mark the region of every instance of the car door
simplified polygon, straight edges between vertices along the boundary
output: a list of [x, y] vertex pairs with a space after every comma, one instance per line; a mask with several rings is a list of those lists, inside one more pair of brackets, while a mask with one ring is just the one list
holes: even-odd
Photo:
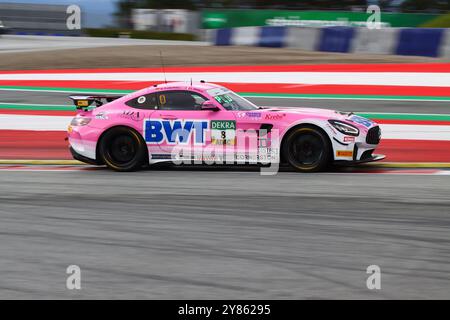
[[[243, 143], [239, 143], [239, 152], [242, 153], [254, 153], [258, 151], [258, 148], [265, 145], [265, 137], [260, 137], [261, 129], [264, 129], [264, 115], [262, 111], [258, 110], [252, 111], [234, 111], [236, 118], [238, 134], [241, 137], [240, 141]], [[242, 138], [245, 136], [245, 139]]]
[[236, 124], [235, 117], [233, 113], [223, 109], [219, 104], [212, 100], [212, 103], [217, 104], [217, 110], [201, 110], [202, 103], [208, 100], [206, 96], [194, 91], [184, 90], [168, 90], [168, 91], [157, 92], [158, 108], [152, 115], [152, 123], [146, 130], [154, 131], [153, 139], [150, 139], [152, 143], [157, 143], [160, 149], [161, 153], [165, 155], [178, 154], [177, 150], [182, 148], [185, 155], [187, 151], [194, 155], [200, 155], [218, 145], [227, 145], [233, 147], [235, 142], [235, 130]]
[[236, 131], [237, 139], [235, 151], [237, 160], [242, 161], [249, 161], [257, 159], [257, 155], [260, 150], [261, 145], [266, 145], [267, 135], [261, 136], [261, 134], [267, 126], [265, 124], [264, 111], [259, 109], [249, 101], [230, 91], [226, 91], [220, 93], [214, 97], [223, 107], [233, 113], [236, 119]]

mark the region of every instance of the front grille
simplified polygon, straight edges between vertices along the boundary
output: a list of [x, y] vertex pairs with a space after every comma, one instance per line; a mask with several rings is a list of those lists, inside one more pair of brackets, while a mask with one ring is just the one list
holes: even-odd
[[379, 126], [377, 126], [370, 129], [369, 130], [366, 137], [366, 143], [369, 144], [378, 144], [380, 141], [381, 136], [381, 132]]

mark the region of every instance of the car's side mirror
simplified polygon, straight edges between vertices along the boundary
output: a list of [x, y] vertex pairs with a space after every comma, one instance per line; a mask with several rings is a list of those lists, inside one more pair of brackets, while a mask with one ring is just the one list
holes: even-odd
[[205, 101], [204, 101], [201, 106], [201, 110], [215, 111], [219, 111], [220, 110], [214, 103], [209, 100]]

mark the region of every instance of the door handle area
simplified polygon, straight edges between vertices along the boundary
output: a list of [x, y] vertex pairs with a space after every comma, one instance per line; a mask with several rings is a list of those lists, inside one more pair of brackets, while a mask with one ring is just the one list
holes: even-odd
[[178, 117], [174, 115], [160, 115], [161, 118], [165, 120], [174, 120], [178, 119]]

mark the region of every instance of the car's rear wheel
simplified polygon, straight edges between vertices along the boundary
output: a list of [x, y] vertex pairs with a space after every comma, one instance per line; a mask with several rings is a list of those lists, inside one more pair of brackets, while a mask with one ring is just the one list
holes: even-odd
[[110, 168], [114, 170], [123, 172], [136, 170], [142, 167], [146, 158], [146, 148], [145, 143], [138, 133], [131, 129], [123, 127], [119, 127], [110, 130], [103, 136], [100, 142], [100, 147], [99, 152], [105, 164]]
[[302, 172], [316, 172], [324, 170], [329, 165], [331, 154], [331, 149], [329, 140], [325, 133], [321, 130], [312, 126], [301, 126], [290, 131], [283, 145], [283, 154], [288, 163], [296, 170]]

